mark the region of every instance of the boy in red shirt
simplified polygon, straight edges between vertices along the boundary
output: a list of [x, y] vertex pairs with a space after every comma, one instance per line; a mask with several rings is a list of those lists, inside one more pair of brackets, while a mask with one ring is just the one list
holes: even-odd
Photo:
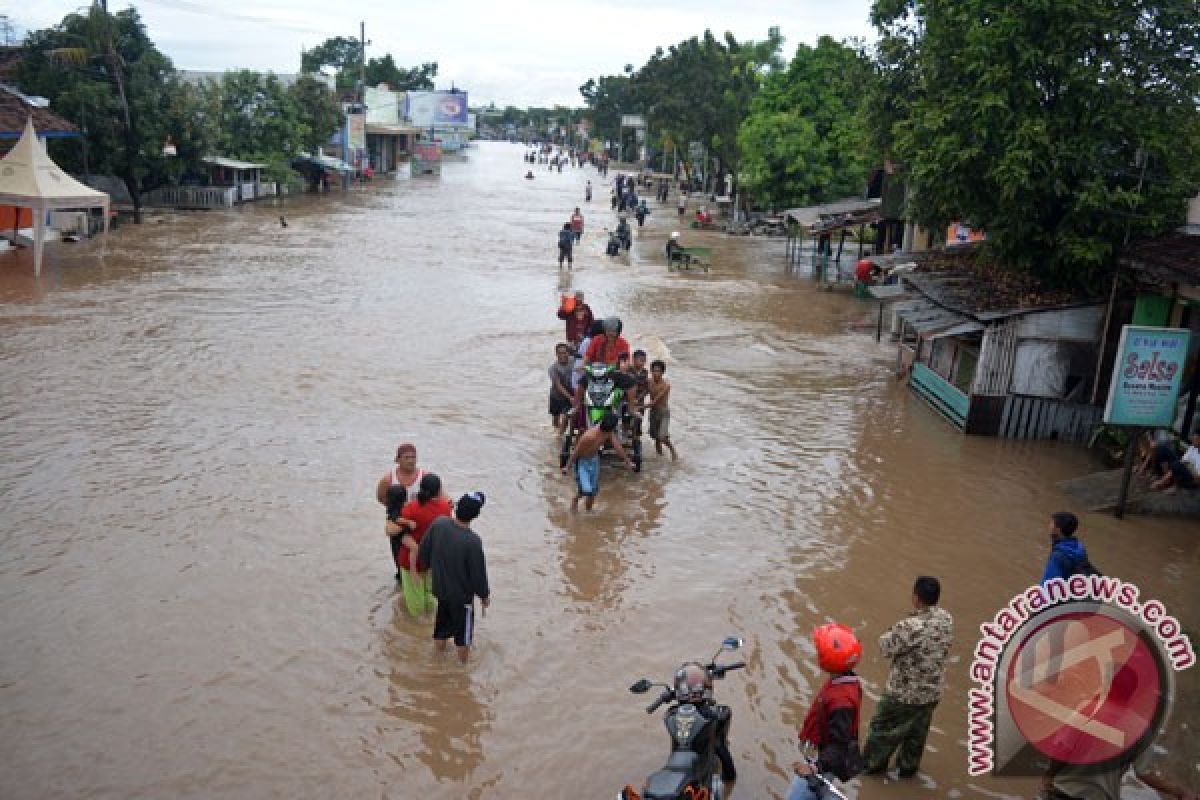
[[858, 731], [862, 693], [860, 682], [853, 670], [861, 658], [861, 645], [850, 629], [838, 623], [828, 623], [817, 628], [813, 635], [820, 668], [830, 675], [814, 699], [799, 734], [801, 742], [815, 747], [818, 753], [815, 766], [803, 760], [794, 764], [795, 776], [787, 794], [787, 800], [816, 800], [828, 796], [823, 775], [832, 775], [842, 781], [849, 780], [862, 771], [862, 757], [858, 742]]

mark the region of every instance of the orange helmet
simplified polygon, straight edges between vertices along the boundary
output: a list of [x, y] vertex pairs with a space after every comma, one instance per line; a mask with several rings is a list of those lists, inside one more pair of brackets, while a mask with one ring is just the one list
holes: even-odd
[[818, 655], [818, 663], [821, 669], [829, 673], [838, 674], [851, 670], [859, 663], [862, 653], [862, 646], [849, 627], [839, 623], [828, 623], [816, 628], [813, 633], [813, 639]]

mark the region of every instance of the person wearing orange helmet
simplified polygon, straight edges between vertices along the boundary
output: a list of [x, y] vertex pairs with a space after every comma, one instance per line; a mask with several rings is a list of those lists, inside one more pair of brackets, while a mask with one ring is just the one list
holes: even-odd
[[858, 738], [862, 691], [858, 676], [853, 671], [861, 659], [862, 646], [850, 628], [839, 623], [828, 623], [814, 629], [813, 638], [821, 670], [829, 674], [809, 709], [799, 733], [800, 742], [816, 748], [817, 757], [815, 766], [803, 760], [794, 765], [795, 776], [787, 794], [787, 800], [823, 800], [830, 795], [819, 774], [836, 776], [841, 781], [850, 780], [862, 770], [862, 759]]

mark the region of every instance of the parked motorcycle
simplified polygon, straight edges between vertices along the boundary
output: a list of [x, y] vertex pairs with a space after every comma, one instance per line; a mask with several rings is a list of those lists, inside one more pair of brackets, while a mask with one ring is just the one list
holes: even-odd
[[617, 796], [618, 800], [726, 800], [724, 775], [733, 776], [733, 765], [728, 748], [728, 736], [733, 712], [727, 707], [716, 703], [713, 694], [713, 679], [723, 679], [727, 672], [743, 668], [745, 663], [718, 664], [717, 659], [725, 652], [740, 649], [744, 643], [738, 637], [727, 637], [708, 664], [684, 662], [675, 673], [672, 684], [655, 683], [643, 678], [629, 687], [631, 692], [642, 695], [657, 685], [664, 690], [645, 710], [650, 715], [666, 702], [672, 704], [664, 716], [664, 723], [671, 740], [671, 752], [664, 767], [647, 778], [640, 793], [631, 786], [626, 786]]

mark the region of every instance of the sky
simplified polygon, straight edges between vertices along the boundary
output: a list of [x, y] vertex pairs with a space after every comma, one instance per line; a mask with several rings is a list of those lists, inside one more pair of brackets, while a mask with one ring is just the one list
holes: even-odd
[[[336, 3], [318, 0], [109, 0], [110, 12], [135, 4], [157, 46], [181, 69], [219, 70], [241, 68], [263, 71], [297, 72], [301, 50], [338, 35], [358, 37], [360, 21], [366, 21], [368, 59], [389, 52], [402, 67], [433, 60], [439, 63], [438, 88], [466, 88], [472, 105], [583, 105], [577, 88], [590, 77], [621, 72], [625, 64], [642, 65], [658, 46], [666, 46], [710, 29], [718, 35], [730, 30], [738, 39], [762, 39], [770, 26], [779, 26], [785, 38], [784, 53], [789, 57], [799, 43], [813, 44], [820, 35], [875, 39], [868, 20], [870, 0], [530, 0], [346, 0]], [[87, 0], [37, 0], [31, 3], [13, 3], [7, 12], [18, 34], [55, 24]]]

